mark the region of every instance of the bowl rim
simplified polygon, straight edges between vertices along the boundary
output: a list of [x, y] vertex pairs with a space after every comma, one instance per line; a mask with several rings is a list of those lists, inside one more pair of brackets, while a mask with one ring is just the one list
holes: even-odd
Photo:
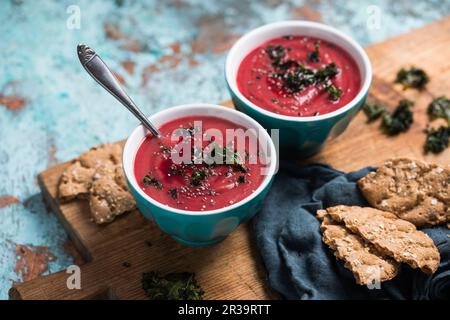
[[[177, 119], [177, 111], [188, 108], [207, 109], [217, 109], [244, 119], [251, 123], [252, 127], [261, 132], [269, 142], [271, 159], [269, 166], [269, 172], [255, 191], [245, 198], [231, 205], [225, 207], [212, 210], [198, 211], [192, 211], [175, 208], [168, 205], [163, 204], [147, 195], [138, 185], [134, 172], [134, 164], [137, 152], [145, 138], [140, 133], [143, 129], [142, 124], [136, 127], [132, 132], [127, 139], [123, 149], [122, 162], [124, 172], [127, 180], [134, 190], [143, 198], [147, 201], [163, 210], [176, 214], [195, 216], [202, 216], [220, 214], [238, 208], [253, 199], [268, 187], [273, 177], [276, 173], [278, 162], [278, 154], [274, 144], [269, 134], [257, 121], [245, 114], [231, 108], [219, 105], [200, 103], [192, 103], [188, 104], [173, 106], [162, 110], [148, 117], [150, 119], [168, 114], [174, 115], [168, 121]], [[138, 146], [131, 154], [131, 145], [136, 139], [140, 139]], [[224, 119], [234, 122], [231, 117]], [[192, 114], [193, 115], [197, 114], [201, 115], [200, 111]], [[258, 134], [258, 141], [260, 139]]]
[[[250, 31], [245, 34], [236, 41], [229, 51], [225, 63], [225, 76], [228, 87], [237, 98], [253, 109], [271, 118], [296, 122], [308, 122], [324, 120], [335, 117], [355, 107], [364, 97], [367, 93], [371, 84], [372, 78], [372, 67], [369, 59], [363, 48], [353, 39], [344, 33], [333, 27], [318, 22], [297, 20], [289, 20], [271, 23], [261, 26]], [[332, 112], [316, 116], [311, 116], [299, 117], [283, 115], [272, 112], [258, 106], [246, 98], [240, 91], [237, 86], [236, 79], [231, 78], [231, 71], [234, 68], [239, 68], [239, 64], [232, 60], [236, 53], [244, 43], [248, 41], [251, 37], [265, 33], [275, 28], [284, 28], [287, 27], [295, 27], [299, 28], [304, 27], [313, 28], [324, 31], [337, 36], [344, 40], [354, 48], [362, 60], [365, 73], [365, 77], [357, 95], [348, 103], [342, 107]], [[362, 70], [360, 72], [362, 76]]]

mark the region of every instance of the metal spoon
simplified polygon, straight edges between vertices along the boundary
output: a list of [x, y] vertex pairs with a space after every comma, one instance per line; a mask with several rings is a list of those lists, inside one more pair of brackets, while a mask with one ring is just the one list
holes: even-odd
[[155, 136], [159, 138], [161, 137], [161, 133], [159, 131], [148, 119], [136, 105], [123, 88], [107, 66], [94, 50], [83, 44], [79, 44], [77, 47], [77, 51], [79, 59], [82, 65], [89, 74], [105, 89], [125, 106], [130, 111], [137, 117], [144, 126], [146, 128]]

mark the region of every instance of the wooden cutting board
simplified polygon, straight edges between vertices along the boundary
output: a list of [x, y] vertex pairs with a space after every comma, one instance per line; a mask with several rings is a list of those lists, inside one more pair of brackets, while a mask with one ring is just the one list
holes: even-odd
[[[16, 285], [10, 291], [11, 299], [87, 299], [91, 298], [146, 299], [141, 284], [141, 273], [148, 271], [158, 271], [162, 273], [181, 271], [195, 272], [199, 282], [204, 289], [206, 299], [259, 299], [276, 298], [275, 294], [266, 287], [264, 269], [253, 242], [250, 225], [242, 225], [224, 241], [212, 247], [192, 248], [182, 246], [163, 233], [154, 225], [146, 220], [137, 212], [133, 212], [105, 226], [97, 226], [89, 220], [89, 208], [82, 200], [61, 205], [56, 198], [58, 181], [67, 163], [49, 169], [39, 175], [39, 181], [46, 201], [59, 218], [86, 262], [81, 267], [81, 290], [69, 290], [65, 284], [69, 275], [64, 271]], [[365, 124], [365, 117], [361, 112], [343, 135], [329, 143], [322, 153], [306, 161], [323, 162], [345, 171], [357, 169], [364, 166], [380, 164], [385, 159], [396, 156], [408, 156], [443, 164], [450, 163], [450, 148], [439, 155], [424, 155], [422, 151], [425, 136], [423, 132], [428, 122], [425, 111], [432, 98], [444, 94], [450, 95], [450, 16], [425, 27], [371, 46], [366, 49], [373, 64], [374, 74], [371, 96], [393, 109], [401, 97], [415, 100], [415, 121], [409, 132], [389, 139], [378, 130], [379, 123]], [[403, 91], [400, 86], [392, 84], [399, 67], [408, 67], [415, 64], [425, 70], [432, 77], [426, 91], [420, 93], [414, 90]], [[228, 107], [232, 102], [225, 102]]]

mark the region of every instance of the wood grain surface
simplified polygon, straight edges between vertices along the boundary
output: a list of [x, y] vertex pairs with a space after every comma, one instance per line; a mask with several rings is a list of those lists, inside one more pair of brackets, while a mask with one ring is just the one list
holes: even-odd
[[[38, 176], [46, 201], [59, 218], [86, 262], [81, 267], [81, 290], [69, 290], [65, 284], [69, 275], [64, 271], [18, 284], [10, 290], [10, 299], [146, 299], [140, 280], [142, 272], [157, 271], [164, 273], [178, 271], [190, 271], [196, 273], [200, 285], [205, 289], [205, 299], [268, 299], [278, 297], [266, 286], [264, 268], [253, 242], [250, 225], [242, 225], [224, 241], [212, 247], [192, 248], [182, 246], [163, 233], [153, 224], [147, 221], [137, 212], [130, 213], [105, 226], [98, 226], [90, 221], [88, 204], [82, 200], [60, 205], [57, 200], [57, 185], [62, 172], [68, 164], [64, 163], [49, 169]], [[365, 117], [361, 112], [350, 125], [346, 132], [336, 139], [329, 142], [321, 153], [303, 162], [320, 162], [329, 164], [338, 169], [347, 171], [370, 165], [377, 165], [387, 158], [398, 156], [413, 157], [447, 165], [450, 159], [450, 149], [438, 155], [423, 155], [424, 131], [428, 123], [426, 109], [432, 98], [449, 93], [450, 77], [450, 17], [414, 31], [365, 48], [373, 65], [374, 76], [369, 98], [382, 102], [392, 110], [403, 97], [417, 101], [414, 107], [414, 123], [408, 132], [395, 137], [386, 137], [379, 130], [379, 122], [367, 125]], [[399, 67], [420, 66], [430, 75], [431, 80], [424, 92], [412, 90], [403, 91], [401, 87], [393, 83]], [[231, 107], [231, 101], [224, 104]]]

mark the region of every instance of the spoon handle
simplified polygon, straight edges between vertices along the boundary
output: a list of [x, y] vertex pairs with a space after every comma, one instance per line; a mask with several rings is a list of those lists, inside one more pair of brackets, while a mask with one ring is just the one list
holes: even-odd
[[96, 52], [86, 45], [80, 44], [77, 48], [78, 57], [81, 63], [87, 72], [105, 89], [118, 100], [139, 119], [142, 124], [154, 135], [159, 138], [161, 134], [158, 130], [148, 119], [136, 105], [123, 88], [107, 66], [103, 61], [96, 53]]

